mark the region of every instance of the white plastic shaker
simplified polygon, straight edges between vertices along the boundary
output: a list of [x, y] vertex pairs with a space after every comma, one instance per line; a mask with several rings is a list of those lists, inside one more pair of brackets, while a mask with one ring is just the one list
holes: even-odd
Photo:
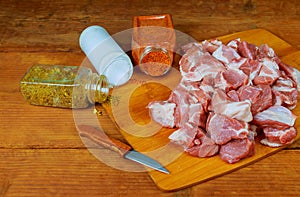
[[114, 86], [118, 86], [123, 84], [127, 82], [131, 78], [133, 71], [133, 66], [131, 61], [127, 54], [123, 51], [120, 47], [103, 27], [97, 26], [90, 26], [84, 30], [81, 34], [79, 39], [79, 43], [81, 48], [100, 75], [101, 73], [107, 77], [110, 84]]

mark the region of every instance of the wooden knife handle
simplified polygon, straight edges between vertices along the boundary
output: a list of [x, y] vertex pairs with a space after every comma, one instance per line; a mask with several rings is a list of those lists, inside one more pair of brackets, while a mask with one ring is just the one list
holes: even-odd
[[80, 125], [77, 127], [81, 136], [86, 137], [93, 141], [94, 142], [103, 147], [109, 149], [118, 153], [122, 156], [124, 156], [128, 151], [132, 149], [130, 146], [116, 139], [110, 137], [101, 132], [100, 130], [95, 128], [95, 127], [88, 125]]

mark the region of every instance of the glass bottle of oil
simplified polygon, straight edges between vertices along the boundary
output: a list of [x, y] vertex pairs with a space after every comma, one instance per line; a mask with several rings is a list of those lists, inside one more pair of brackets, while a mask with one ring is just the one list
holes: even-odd
[[86, 108], [92, 103], [103, 103], [107, 98], [111, 87], [104, 75], [100, 75], [93, 73], [91, 69], [85, 67], [54, 65], [33, 65], [26, 73], [20, 82], [20, 89], [23, 96], [30, 104], [55, 107], [68, 108]]

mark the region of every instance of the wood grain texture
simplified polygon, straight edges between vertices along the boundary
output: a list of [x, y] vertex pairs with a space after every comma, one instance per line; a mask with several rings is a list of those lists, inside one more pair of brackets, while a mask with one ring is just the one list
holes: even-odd
[[279, 0], [272, 1], [246, 0], [241, 1], [237, 0], [189, 1], [184, 1], [180, 0], [175, 2], [163, 1], [146, 2], [140, 1], [123, 1], [119, 0], [113, 1], [108, 0], [96, 1], [91, 1], [85, 0], [75, 3], [71, 0], [57, 1], [33, 1], [19, 0], [21, 1], [0, 1], [0, 15], [2, 19], [0, 22], [0, 51], [80, 51], [78, 44], [78, 38], [80, 33], [85, 27], [95, 24], [104, 26], [112, 34], [132, 28], [132, 16], [166, 13], [172, 14], [175, 29], [188, 34], [199, 40], [207, 39], [240, 31], [257, 28], [264, 28], [293, 44], [296, 48], [300, 49], [300, 42], [297, 38], [300, 31], [299, 22], [299, 5], [298, 0], [283, 1]]
[[[117, 170], [105, 165], [90, 155], [88, 151], [79, 149], [1, 149], [0, 152], [0, 195], [14, 197], [27, 196], [25, 197], [54, 196], [160, 196], [167, 197], [172, 196], [207, 196], [246, 196], [250, 195], [261, 196], [271, 195], [278, 196], [295, 196], [299, 191], [299, 186], [298, 181], [300, 177], [300, 172], [299, 168], [291, 168], [299, 164], [300, 160], [298, 152], [294, 150], [283, 151], [245, 168], [202, 184], [175, 192], [163, 192], [157, 189], [150, 178], [146, 173], [135, 173]], [[286, 162], [289, 159], [290, 163]]]
[[[56, 1], [50, 0], [41, 1], [33, 0], [9, 0], [0, 2], [0, 160], [0, 196], [138, 196], [276, 196], [298, 196], [300, 191], [299, 178], [299, 154], [300, 142], [296, 143], [280, 152], [247, 167], [221, 177], [175, 192], [163, 192], [158, 189], [147, 173], [135, 173], [118, 170], [110, 167], [101, 162], [87, 151], [76, 130], [71, 110], [31, 106], [24, 101], [19, 91], [19, 80], [30, 66], [37, 63], [52, 64], [80, 65], [84, 57], [78, 45], [78, 39], [81, 31], [89, 25], [102, 25], [112, 34], [132, 28], [132, 16], [171, 13], [175, 29], [188, 34], [199, 40], [207, 39], [250, 29], [263, 28], [283, 39], [295, 48], [300, 50], [300, 40], [299, 36], [300, 28], [300, 5], [297, 0], [247, 0], [179, 1], [113, 1], [103, 0], [99, 1], [87, 0], [76, 2], [69, 0]], [[110, 135], [124, 141], [122, 137], [101, 106], [97, 106], [101, 124]], [[299, 62], [299, 58], [294, 61]]]

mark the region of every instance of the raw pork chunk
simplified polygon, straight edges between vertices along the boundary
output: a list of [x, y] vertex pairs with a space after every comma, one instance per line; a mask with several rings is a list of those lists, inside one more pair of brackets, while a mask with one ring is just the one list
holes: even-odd
[[297, 84], [297, 88], [299, 92], [300, 90], [300, 71], [295, 68], [291, 67], [291, 66], [284, 63], [280, 60], [277, 60], [279, 61], [279, 64], [278, 64], [281, 70], [283, 70], [288, 77], [292, 79], [293, 79], [293, 81]]
[[215, 77], [220, 71], [225, 71], [225, 68], [222, 63], [215, 59], [212, 55], [207, 52], [203, 53], [197, 53], [192, 55], [194, 56], [186, 58], [185, 54], [180, 61], [180, 65], [183, 65], [180, 67], [180, 71], [184, 80], [193, 81], [200, 81], [206, 76], [211, 76]]
[[[243, 64], [240, 65], [239, 69], [243, 71], [248, 77], [248, 85], [253, 85], [253, 81], [255, 77], [257, 77], [261, 69], [262, 65], [259, 61], [254, 60], [250, 59], [246, 59]], [[243, 61], [243, 58], [242, 60], [239, 61]]]
[[237, 91], [240, 101], [245, 101], [249, 100], [251, 103], [251, 111], [252, 115], [254, 115], [264, 110], [273, 105], [273, 99], [272, 90], [270, 86], [266, 85], [259, 85], [257, 86], [244, 86], [240, 87]]
[[241, 41], [243, 42], [238, 42], [238, 48], [237, 48], [240, 55], [243, 57], [250, 59], [256, 59], [256, 58], [258, 47], [253, 44], [249, 43], [245, 41]]
[[226, 64], [230, 63], [231, 62], [235, 59], [239, 59], [240, 57], [236, 50], [235, 50], [231, 47], [224, 45], [220, 45], [212, 54], [212, 56], [216, 58], [218, 60]]
[[278, 79], [272, 88], [272, 91], [275, 96], [275, 105], [282, 105], [288, 108], [289, 109], [293, 109], [296, 107], [298, 95], [298, 91], [296, 87], [296, 86], [292, 80], [286, 77], [282, 77]]
[[267, 109], [255, 115], [254, 118], [253, 123], [260, 127], [264, 128], [266, 127], [270, 127], [278, 129], [285, 129], [293, 126], [295, 122], [296, 118], [296, 116], [288, 109], [282, 106], [272, 106]]
[[231, 118], [234, 118], [241, 121], [248, 122], [252, 121], [253, 117], [252, 118], [251, 107], [251, 103], [249, 100], [241, 101], [231, 101], [230, 97], [227, 96], [225, 92], [219, 89], [217, 90], [216, 90], [212, 98], [211, 105], [211, 110], [215, 113], [225, 115]]
[[258, 76], [256, 76], [253, 80], [254, 84], [256, 85], [261, 84], [268, 85], [272, 85], [280, 76], [280, 74], [279, 67], [275, 61], [268, 58], [265, 58], [261, 61], [262, 65], [262, 66], [259, 72]]
[[248, 82], [248, 77], [246, 74], [239, 70], [239, 71], [233, 69], [229, 69], [223, 72], [219, 72], [215, 80], [214, 87], [218, 89], [218, 88], [223, 90], [227, 92], [231, 90], [234, 90], [243, 85], [246, 85]]
[[207, 133], [216, 143], [217, 144], [221, 145], [225, 144], [231, 140], [234, 139], [242, 139], [247, 138], [247, 137], [249, 133], [248, 124], [244, 122], [241, 122], [235, 119], [222, 115], [218, 114], [210, 113], [208, 118], [207, 125]]
[[212, 139], [208, 137], [202, 129], [195, 127], [194, 128], [191, 124], [187, 123], [182, 127], [174, 132], [169, 136], [169, 139], [174, 143], [181, 145], [184, 149], [187, 152], [192, 155], [199, 157], [209, 157], [214, 155], [218, 153], [219, 149], [219, 147]]
[[255, 151], [255, 145], [254, 141], [250, 140], [247, 138], [245, 139], [243, 139], [233, 140], [222, 146], [221, 145], [220, 152], [220, 158], [225, 161], [229, 163], [235, 163], [244, 158], [254, 155]]
[[199, 88], [199, 83], [193, 82], [181, 81], [181, 83], [174, 89], [169, 98], [167, 102], [176, 103], [176, 108], [174, 114], [174, 123], [176, 127], [182, 127], [185, 123], [189, 122], [195, 126], [199, 126], [205, 128], [205, 126], [207, 115], [206, 111], [208, 107], [208, 104], [210, 100], [210, 96], [205, 92]]
[[202, 137], [201, 137], [197, 139], [199, 140], [195, 141], [195, 145], [192, 147], [187, 149], [186, 152], [190, 154], [191, 155], [199, 157], [210, 157], [216, 155], [219, 151], [219, 145], [218, 145], [210, 138], [203, 133]]
[[261, 143], [272, 147], [278, 147], [280, 146], [289, 144], [293, 142], [295, 137], [296, 137], [297, 133], [296, 129], [294, 127], [290, 127], [286, 129], [279, 129], [268, 127], [266, 128], [264, 128], [263, 131], [265, 135], [265, 139], [261, 140]]
[[188, 123], [187, 123], [184, 125], [179, 129], [173, 132], [169, 137], [169, 139], [173, 142], [182, 146], [185, 150], [189, 148], [194, 146], [193, 142], [198, 132], [198, 128]]
[[150, 115], [152, 119], [160, 124], [165, 127], [173, 128], [175, 126], [175, 122], [174, 115], [176, 105], [173, 103], [168, 102], [164, 101], [154, 101], [148, 104], [148, 108], [150, 109]]

